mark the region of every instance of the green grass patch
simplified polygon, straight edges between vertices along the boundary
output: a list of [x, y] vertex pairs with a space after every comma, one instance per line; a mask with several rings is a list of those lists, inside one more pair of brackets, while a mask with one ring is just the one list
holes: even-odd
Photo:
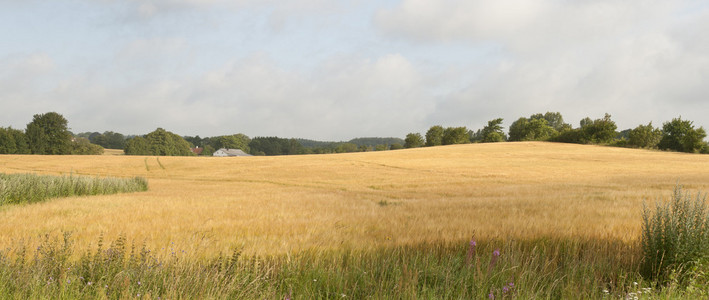
[[70, 236], [66, 234], [62, 237], [42, 237], [39, 248], [30, 249], [22, 244], [0, 251], [0, 294], [15, 299], [178, 299], [501, 299], [606, 299], [633, 298], [636, 294], [646, 298], [663, 298], [690, 297], [707, 294], [706, 280], [694, 285], [692, 289], [669, 287], [659, 291], [654, 282], [644, 281], [638, 270], [642, 252], [638, 245], [602, 240], [542, 239], [525, 241], [503, 240], [476, 241], [474, 247], [467, 241], [414, 245], [365, 250], [306, 251], [288, 255], [262, 257], [244, 256], [239, 251], [213, 258], [199, 258], [199, 254], [188, 254], [176, 249], [167, 249], [157, 254], [140, 243], [130, 242], [123, 236], [107, 244], [100, 237], [97, 246], [83, 253], [74, 253]]
[[131, 192], [146, 191], [148, 187], [147, 179], [141, 177], [123, 178], [108, 177], [104, 178], [83, 176], [58, 176], [27, 174], [8, 174], [0, 173], [0, 205], [27, 203], [33, 203], [42, 201], [52, 198], [76, 196], [112, 194], [126, 192]]

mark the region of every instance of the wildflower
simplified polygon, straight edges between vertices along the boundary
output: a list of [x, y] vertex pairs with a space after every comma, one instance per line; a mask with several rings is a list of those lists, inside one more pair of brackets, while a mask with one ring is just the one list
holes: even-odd
[[491, 291], [488, 296], [489, 299], [495, 299], [493, 292]]
[[499, 249], [496, 249], [492, 254], [492, 258], [488, 267], [488, 273], [494, 268], [500, 255], [500, 253]]
[[470, 241], [470, 246], [467, 257], [469, 267], [470, 266], [472, 266], [473, 262], [473, 257], [477, 256], [476, 255], [476, 242], [474, 239]]
[[86, 283], [88, 284], [87, 285], [91, 286], [91, 285], [94, 283], [90, 281]]
[[510, 290], [508, 286], [504, 286], [502, 290], [503, 294], [509, 292], [509, 290]]
[[139, 285], [141, 285], [141, 282], [139, 281], [136, 283]]

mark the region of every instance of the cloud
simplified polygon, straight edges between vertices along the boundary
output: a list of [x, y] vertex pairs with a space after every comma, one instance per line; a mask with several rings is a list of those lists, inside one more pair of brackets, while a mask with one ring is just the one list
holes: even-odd
[[265, 54], [258, 54], [234, 63], [225, 68], [206, 75], [189, 98], [209, 103], [206, 107], [212, 107], [210, 112], [205, 113], [213, 124], [232, 124], [231, 128], [222, 129], [222, 133], [249, 132], [255, 135], [274, 135], [290, 137], [305, 137], [327, 139], [347, 139], [358, 136], [378, 135], [393, 135], [400, 136], [426, 117], [426, 92], [421, 87], [421, 75], [402, 55], [386, 55], [373, 61], [356, 57], [338, 57], [322, 63], [311, 72], [289, 71], [279, 68]]
[[[13, 106], [22, 117], [18, 124], [27, 124], [32, 114], [50, 111], [60, 112], [69, 120], [69, 124], [74, 132], [111, 130], [128, 134], [143, 134], [161, 127], [179, 134], [209, 136], [242, 132], [251, 136], [301, 137], [328, 140], [344, 140], [364, 136], [403, 136], [416, 128], [426, 127], [425, 120], [433, 105], [419, 69], [400, 54], [391, 54], [372, 59], [356, 56], [331, 57], [309, 70], [291, 70], [280, 67], [267, 53], [254, 53], [249, 56], [229, 63], [220, 68], [191, 76], [155, 77], [137, 81], [114, 81], [115, 76], [92, 76], [87, 73], [57, 80], [47, 93], [49, 97], [37, 105]], [[18, 93], [18, 102], [31, 103], [33, 85]]]
[[630, 34], [639, 27], [650, 26], [660, 15], [673, 13], [675, 1], [654, 1], [651, 6], [642, 1], [614, 1], [610, 0], [592, 1], [570, 1], [550, 0], [536, 1], [514, 0], [495, 1], [469, 0], [449, 0], [437, 1], [415, 0], [403, 0], [401, 4], [391, 9], [380, 10], [375, 17], [375, 23], [382, 32], [392, 37], [403, 37], [420, 41], [441, 41], [464, 40], [476, 43], [487, 41], [501, 43], [512, 51], [528, 51], [540, 48], [547, 49], [560, 47], [565, 44], [584, 43], [588, 44], [614, 36]]
[[483, 75], [457, 90], [451, 90], [441, 97], [429, 119], [432, 123], [473, 121], [481, 127], [487, 119], [502, 116], [509, 122], [518, 117], [549, 110], [562, 112], [572, 124], [586, 116], [597, 117], [608, 111], [620, 120], [620, 126], [629, 127], [652, 120], [657, 124], [682, 114], [701, 119], [696, 108], [707, 109], [702, 99], [709, 89], [702, 81], [709, 72], [709, 49], [705, 33], [707, 29], [707, 6], [695, 6], [693, 1], [561, 1], [467, 1], [449, 0], [439, 1], [405, 0], [395, 7], [378, 11], [374, 23], [385, 37], [401, 39], [417, 47], [449, 43], [466, 43], [472, 48], [491, 44], [496, 45], [487, 62], [478, 64], [476, 72]]
[[0, 69], [0, 107], [2, 107], [2, 117], [7, 124], [0, 125], [4, 127], [13, 124], [19, 128], [30, 121], [25, 119], [32, 116], [35, 113], [40, 113], [36, 110], [30, 114], [24, 113], [28, 108], [41, 109], [47, 98], [47, 94], [51, 89], [52, 85], [52, 81], [58, 74], [55, 73], [56, 68], [54, 60], [47, 53], [33, 53], [31, 54], [20, 54], [7, 56], [0, 59], [0, 65], [4, 67]]

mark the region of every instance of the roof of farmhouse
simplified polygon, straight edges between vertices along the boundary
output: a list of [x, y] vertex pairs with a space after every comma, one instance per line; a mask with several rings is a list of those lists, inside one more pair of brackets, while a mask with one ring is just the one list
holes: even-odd
[[215, 153], [220, 151], [224, 153], [229, 156], [251, 156], [251, 155], [246, 153], [240, 149], [230, 149], [222, 148], [215, 151]]

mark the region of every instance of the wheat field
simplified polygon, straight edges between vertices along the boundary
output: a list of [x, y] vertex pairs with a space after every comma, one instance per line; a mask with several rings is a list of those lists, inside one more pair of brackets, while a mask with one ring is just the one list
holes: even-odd
[[91, 247], [102, 234], [109, 241], [121, 235], [166, 253], [172, 251], [200, 257], [208, 257], [238, 249], [250, 254], [263, 255], [291, 253], [308, 249], [369, 248], [427, 242], [460, 241], [475, 236], [481, 238], [521, 239], [549, 237], [568, 237], [637, 240], [640, 234], [640, 218], [643, 201], [653, 201], [669, 196], [675, 184], [680, 183], [690, 190], [709, 191], [709, 156], [596, 146], [534, 142], [475, 144], [363, 153], [269, 157], [147, 157], [114, 155], [92, 156], [0, 156], [0, 173], [66, 174], [125, 177], [142, 176], [149, 179], [149, 191], [139, 193], [53, 199], [43, 203], [0, 207], [0, 249], [46, 234], [72, 233], [76, 247]]

